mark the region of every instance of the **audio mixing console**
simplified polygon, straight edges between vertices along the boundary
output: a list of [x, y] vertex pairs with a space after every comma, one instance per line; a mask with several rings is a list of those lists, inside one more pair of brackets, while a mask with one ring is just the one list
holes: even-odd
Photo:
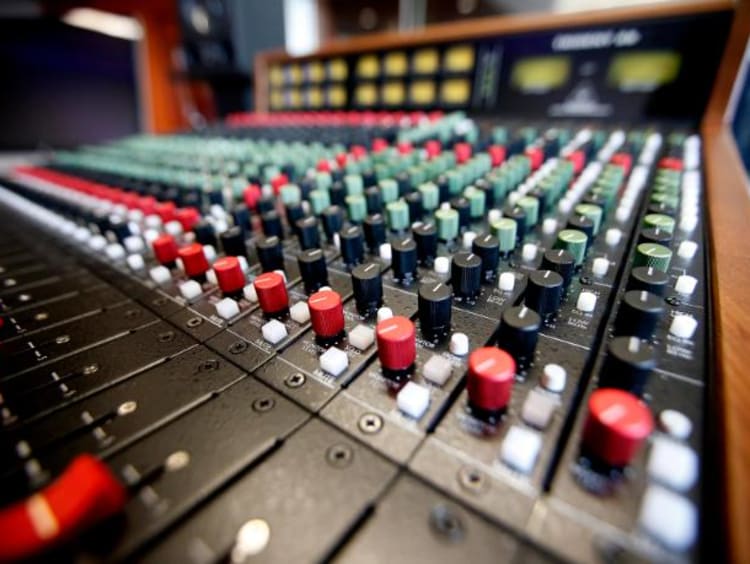
[[463, 112], [245, 114], [204, 133], [134, 138], [57, 154], [42, 166], [16, 168], [0, 187], [1, 413], [0, 561], [18, 559], [177, 562], [309, 561], [378, 562], [614, 560], [694, 561], [712, 541], [711, 500], [716, 496], [707, 462], [709, 291], [702, 205], [701, 140], [691, 128], [656, 124], [628, 127], [596, 122], [518, 122], [468, 118]]

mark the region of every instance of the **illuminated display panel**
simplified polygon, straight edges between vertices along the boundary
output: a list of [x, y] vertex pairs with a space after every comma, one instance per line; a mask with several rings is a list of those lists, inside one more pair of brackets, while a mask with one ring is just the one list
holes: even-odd
[[439, 67], [439, 57], [438, 50], [434, 48], [425, 48], [414, 52], [412, 60], [412, 68], [414, 73], [419, 74], [433, 74], [437, 72]]
[[334, 59], [328, 62], [327, 66], [328, 76], [330, 80], [337, 81], [345, 81], [348, 77], [348, 67], [346, 61], [341, 58], [337, 58], [339, 59]]
[[306, 77], [308, 81], [314, 83], [318, 83], [323, 81], [325, 77], [325, 71], [323, 65], [320, 61], [311, 61], [306, 67]]
[[383, 104], [390, 106], [398, 106], [403, 105], [406, 97], [406, 91], [403, 83], [399, 81], [393, 81], [383, 84], [381, 97]]
[[318, 87], [312, 87], [307, 91], [306, 98], [307, 106], [311, 108], [318, 108], [322, 107], [323, 103], [323, 95], [322, 90]]
[[443, 70], [450, 72], [469, 72], [473, 69], [475, 61], [475, 51], [473, 45], [457, 45], [448, 48], [444, 54]]
[[671, 83], [677, 78], [681, 65], [681, 57], [678, 53], [671, 51], [639, 51], [615, 55], [612, 59], [608, 69], [607, 80], [608, 84], [624, 92], [650, 92], [664, 85]]
[[328, 105], [334, 108], [341, 108], [347, 104], [347, 93], [345, 87], [339, 85], [335, 85], [328, 88], [327, 93], [327, 99]]
[[408, 70], [408, 61], [406, 53], [402, 51], [395, 51], [397, 52], [392, 52], [385, 55], [383, 63], [384, 74], [388, 76], [403, 76], [407, 74]]
[[535, 94], [543, 94], [562, 87], [568, 82], [571, 72], [571, 60], [565, 56], [542, 56], [540, 57], [529, 57], [518, 60], [514, 65], [511, 76], [511, 83], [513, 87], [524, 93]]
[[372, 106], [376, 104], [378, 100], [378, 93], [376, 85], [372, 83], [364, 83], [357, 86], [355, 92], [355, 100], [358, 105], [363, 106]]
[[361, 56], [358, 60], [356, 69], [356, 73], [359, 78], [376, 78], [380, 72], [380, 64], [377, 56], [372, 54]]
[[440, 97], [442, 103], [452, 105], [466, 104], [469, 100], [471, 93], [471, 84], [469, 79], [448, 79], [443, 82], [440, 89]]
[[409, 91], [409, 98], [411, 103], [417, 105], [430, 105], [434, 104], [436, 97], [436, 86], [434, 81], [430, 80], [418, 80], [411, 83]]

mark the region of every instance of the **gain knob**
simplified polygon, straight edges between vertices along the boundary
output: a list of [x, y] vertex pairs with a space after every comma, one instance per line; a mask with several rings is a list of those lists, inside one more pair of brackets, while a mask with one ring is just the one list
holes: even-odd
[[364, 256], [364, 248], [362, 231], [359, 226], [354, 225], [343, 229], [339, 232], [340, 244], [340, 248], [343, 260], [346, 265], [352, 267], [361, 263]]
[[239, 260], [234, 256], [226, 256], [218, 259], [214, 262], [213, 267], [216, 277], [218, 285], [225, 296], [239, 296], [246, 283], [245, 275]]
[[376, 335], [378, 356], [385, 376], [396, 377], [403, 376], [412, 366], [416, 359], [416, 350], [415, 327], [412, 321], [402, 316], [393, 316], [379, 322], [376, 327]]
[[569, 251], [562, 249], [549, 249], [544, 253], [541, 268], [543, 270], [551, 270], [561, 275], [563, 279], [563, 283], [564, 289], [568, 287], [571, 281], [575, 267], [575, 260], [573, 256]]
[[417, 274], [417, 247], [416, 243], [412, 237], [406, 237], [392, 242], [391, 247], [392, 254], [391, 265], [395, 279], [402, 282], [407, 282], [416, 278]]
[[559, 274], [550, 270], [538, 270], [530, 273], [528, 281], [524, 303], [528, 307], [537, 312], [542, 318], [546, 318], [556, 313], [560, 306], [563, 288], [563, 277]]
[[662, 298], [645, 290], [632, 290], [625, 293], [616, 317], [614, 334], [619, 335], [630, 335], [648, 339], [652, 336], [665, 310]]
[[535, 348], [537, 343], [539, 330], [541, 325], [541, 317], [533, 310], [525, 306], [517, 306], [505, 310], [502, 315], [497, 341], [499, 346], [511, 354], [519, 367], [526, 367], [532, 362]]
[[247, 256], [247, 251], [244, 238], [245, 236], [244, 231], [238, 226], [234, 226], [221, 233], [220, 236], [221, 244], [225, 254], [232, 256]]
[[499, 265], [499, 260], [500, 252], [498, 239], [494, 236], [490, 234], [484, 234], [476, 237], [472, 243], [472, 252], [480, 258], [481, 262], [481, 276], [484, 281], [490, 282], [496, 278]]
[[635, 336], [622, 336], [614, 338], [609, 344], [606, 358], [600, 374], [599, 387], [616, 388], [628, 391], [636, 395], [641, 395], [646, 384], [649, 376], [656, 365], [656, 355], [654, 347]]
[[276, 272], [267, 272], [258, 276], [254, 281], [254, 286], [258, 299], [259, 304], [263, 312], [268, 315], [274, 315], [287, 311], [289, 302], [287, 291], [283, 276]]
[[185, 274], [189, 277], [200, 280], [204, 279], [206, 273], [210, 268], [202, 246], [198, 243], [193, 243], [179, 249], [178, 254], [183, 266]]
[[418, 309], [421, 331], [425, 338], [429, 340], [443, 339], [451, 329], [452, 293], [449, 286], [441, 282], [421, 284], [418, 293]]
[[274, 235], [273, 236], [261, 237], [256, 241], [256, 250], [263, 271], [266, 272], [277, 270], [283, 270], [284, 264], [281, 239]]
[[479, 295], [481, 288], [482, 262], [479, 256], [473, 253], [465, 252], [460, 252], [453, 256], [451, 271], [451, 280], [454, 293], [458, 298], [469, 300], [473, 300]]
[[382, 304], [383, 296], [382, 279], [380, 265], [376, 263], [369, 263], [355, 267], [352, 271], [351, 276], [356, 306], [360, 315], [367, 317], [375, 313]]
[[305, 289], [307, 294], [318, 291], [323, 286], [328, 285], [328, 280], [327, 267], [324, 254], [321, 249], [309, 249], [301, 252], [298, 256], [298, 265]]
[[477, 417], [493, 422], [497, 422], [509, 403], [516, 372], [516, 364], [513, 358], [508, 352], [496, 347], [484, 347], [474, 350], [470, 355], [468, 361], [467, 388], [469, 406]]

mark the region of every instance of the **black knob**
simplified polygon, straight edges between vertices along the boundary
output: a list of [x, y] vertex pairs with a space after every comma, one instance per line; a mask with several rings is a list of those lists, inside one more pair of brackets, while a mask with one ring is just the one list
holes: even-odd
[[441, 203], [449, 201], [451, 196], [450, 183], [448, 177], [444, 175], [440, 175], [436, 180], [436, 184], [438, 188], [439, 194], [439, 200]]
[[344, 214], [342, 208], [335, 206], [330, 206], [324, 209], [321, 215], [323, 223], [323, 227], [329, 242], [333, 242], [334, 234], [339, 232], [343, 226], [344, 218]]
[[485, 199], [485, 209], [492, 209], [495, 205], [494, 188], [492, 184], [488, 181], [483, 178], [475, 180], [474, 185], [475, 187], [483, 192]]
[[508, 309], [503, 312], [498, 333], [498, 345], [510, 353], [520, 367], [525, 367], [532, 362], [534, 353], [538, 338], [538, 334], [541, 324], [541, 317], [533, 310], [525, 306], [517, 306]]
[[563, 284], [566, 289], [572, 278], [575, 267], [575, 258], [569, 251], [562, 249], [549, 249], [544, 253], [541, 268], [543, 270], [550, 270], [559, 274], [563, 279]]
[[111, 216], [109, 219], [109, 229], [116, 237], [119, 242], [122, 243], [124, 239], [132, 235], [130, 228], [127, 221], [121, 217], [115, 216]]
[[275, 209], [276, 201], [274, 197], [270, 196], [263, 196], [258, 202], [258, 211], [261, 215], [267, 212], [271, 211]]
[[355, 267], [352, 271], [351, 277], [355, 301], [358, 312], [365, 317], [374, 314], [382, 304], [383, 294], [381, 272], [380, 265], [376, 263], [369, 263]]
[[329, 193], [332, 204], [339, 206], [344, 206], [347, 193], [344, 185], [342, 181], [334, 181], [329, 189]]
[[221, 245], [226, 255], [237, 256], [247, 256], [247, 250], [245, 242], [245, 232], [238, 226], [233, 226], [220, 234]]
[[283, 270], [284, 265], [281, 241], [278, 236], [271, 236], [269, 237], [260, 237], [256, 242], [256, 251], [263, 270], [265, 272], [277, 270]]
[[430, 223], [422, 223], [411, 229], [417, 246], [418, 260], [423, 264], [431, 264], [436, 256], [437, 252], [437, 230], [434, 224]]
[[375, 186], [372, 186], [364, 190], [364, 195], [366, 200], [366, 204], [367, 210], [369, 214], [375, 214], [381, 212], [383, 206], [381, 193], [379, 188]]
[[463, 228], [468, 227], [471, 221], [471, 214], [470, 203], [468, 199], [462, 196], [456, 197], [450, 200], [450, 206], [458, 212], [459, 222], [459, 227]]
[[497, 271], [499, 264], [499, 242], [497, 238], [490, 234], [483, 234], [476, 237], [472, 244], [472, 252], [480, 257], [481, 263], [482, 279], [486, 281], [493, 281], [497, 275]]
[[515, 206], [511, 207], [506, 207], [502, 215], [516, 221], [516, 236], [517, 240], [523, 240], [526, 233], [526, 222], [527, 218], [526, 213], [520, 206]]
[[354, 266], [362, 262], [364, 255], [364, 251], [362, 231], [357, 225], [344, 228], [339, 233], [341, 254], [346, 265], [350, 266]]
[[562, 296], [563, 288], [563, 277], [559, 274], [551, 270], [537, 270], [530, 273], [527, 285], [525, 298], [524, 302], [526, 306], [538, 313], [543, 319], [557, 312], [559, 308]]
[[481, 287], [482, 271], [482, 262], [480, 257], [474, 253], [464, 252], [459, 252], [453, 256], [451, 271], [451, 280], [454, 293], [456, 297], [470, 300], [474, 299], [479, 295]]
[[318, 248], [320, 245], [320, 238], [317, 218], [310, 216], [297, 220], [295, 225], [300, 247], [304, 250]]
[[217, 246], [217, 241], [215, 231], [213, 225], [205, 220], [202, 220], [193, 227], [193, 231], [197, 242], [205, 246], [206, 245]]
[[413, 237], [406, 237], [393, 241], [391, 245], [392, 251], [391, 267], [396, 280], [405, 281], [413, 280], [417, 275], [417, 246]]
[[418, 312], [422, 335], [429, 340], [442, 339], [449, 333], [451, 326], [452, 293], [449, 286], [441, 282], [434, 282], [421, 285], [418, 291]]
[[587, 216], [579, 215], [575, 215], [568, 218], [566, 229], [573, 229], [581, 231], [585, 233], [587, 237], [587, 248], [590, 246], [594, 236], [594, 221]]
[[289, 225], [295, 225], [296, 221], [305, 217], [305, 213], [304, 209], [301, 204], [290, 204], [285, 206], [286, 216]]
[[421, 192], [415, 191], [405, 195], [404, 198], [409, 208], [409, 217], [411, 221], [417, 221], [421, 219], [423, 215], [422, 200]]
[[302, 252], [298, 256], [298, 265], [305, 289], [308, 294], [318, 291], [323, 286], [328, 285], [327, 267], [324, 254], [321, 249], [308, 249]]
[[261, 221], [263, 233], [268, 237], [275, 236], [280, 238], [283, 237], [283, 230], [281, 218], [275, 210], [271, 210], [262, 214]]
[[647, 339], [652, 336], [665, 310], [662, 298], [645, 290], [632, 290], [626, 292], [620, 305], [615, 322], [615, 335], [623, 335], [636, 336]]
[[669, 247], [672, 241], [673, 236], [671, 232], [657, 227], [649, 228], [642, 229], [639, 233], [638, 244], [649, 242], [656, 243], [664, 246]]
[[621, 336], [613, 339], [608, 346], [607, 356], [602, 368], [599, 380], [599, 387], [612, 387], [626, 390], [638, 396], [642, 393], [651, 372], [656, 367], [656, 356], [655, 349], [646, 342], [634, 336]]
[[366, 217], [363, 224], [365, 239], [368, 247], [372, 252], [376, 252], [381, 244], [386, 242], [386, 227], [383, 215], [379, 213], [374, 213]]
[[408, 171], [402, 171], [397, 173], [395, 177], [398, 187], [399, 195], [402, 196], [412, 192], [414, 190]]
[[244, 232], [249, 231], [251, 228], [250, 212], [245, 204], [237, 204], [232, 210], [232, 214], [234, 221], [235, 226], [237, 226]]
[[668, 203], [664, 202], [651, 202], [648, 207], [648, 213], [652, 213], [666, 215], [673, 217], [677, 214], [677, 209], [673, 206]]
[[659, 295], [663, 295], [669, 282], [669, 276], [664, 272], [653, 267], [645, 266], [640, 266], [632, 269], [627, 286], [628, 290], [644, 290], [653, 294]]

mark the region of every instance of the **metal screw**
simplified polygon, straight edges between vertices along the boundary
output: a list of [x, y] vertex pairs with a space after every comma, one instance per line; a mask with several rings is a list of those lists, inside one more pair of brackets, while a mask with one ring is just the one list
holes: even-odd
[[165, 331], [167, 332], [163, 332], [158, 335], [158, 341], [162, 343], [165, 343], [173, 341], [175, 337], [175, 333], [172, 331]]
[[257, 412], [266, 412], [271, 410], [275, 405], [275, 400], [272, 398], [260, 398], [262, 399], [255, 400], [252, 405], [253, 410]]
[[61, 335], [56, 338], [55, 341], [56, 344], [65, 344], [69, 342], [70, 340], [70, 336], [68, 335]]
[[136, 309], [130, 309], [126, 311], [125, 310], [124, 316], [129, 319], [135, 318], [140, 316], [141, 315], [141, 311]]
[[465, 533], [463, 524], [460, 518], [447, 506], [442, 504], [438, 504], [431, 509], [429, 521], [433, 531], [451, 541], [456, 542], [462, 540]]
[[350, 465], [352, 461], [354, 454], [352, 450], [348, 445], [342, 444], [336, 444], [329, 448], [326, 453], [326, 459], [330, 465], [338, 468], [342, 468]]
[[284, 381], [285, 385], [290, 388], [298, 388], [304, 385], [306, 381], [305, 375], [299, 372], [296, 372], [286, 377]]
[[248, 346], [246, 342], [242, 341], [236, 341], [228, 349], [230, 353], [236, 355], [241, 353], [247, 350]]
[[38, 312], [33, 318], [37, 321], [43, 321], [48, 319], [49, 315], [47, 312]]
[[188, 319], [186, 323], [186, 326], [190, 328], [195, 328], [199, 326], [203, 323], [203, 319], [200, 317], [196, 316]]
[[154, 300], [153, 300], [152, 304], [158, 306], [162, 306], [166, 304], [167, 303], [167, 299], [165, 297], [161, 297]]
[[360, 417], [358, 424], [360, 431], [368, 435], [376, 434], [383, 428], [383, 420], [381, 416], [373, 413], [366, 413]]
[[88, 375], [96, 373], [99, 369], [99, 365], [95, 363], [89, 365], [86, 365], [82, 370], [83, 375]]
[[462, 487], [474, 493], [479, 493], [486, 489], [487, 485], [487, 481], [483, 473], [475, 467], [465, 466], [459, 470], [458, 475], [459, 482]]
[[209, 359], [202, 362], [199, 366], [199, 371], [213, 371], [219, 369], [219, 361], [215, 359]]
[[133, 412], [137, 409], [137, 403], [134, 401], [126, 401], [119, 406], [117, 410], [117, 415], [122, 416], [127, 415]]

